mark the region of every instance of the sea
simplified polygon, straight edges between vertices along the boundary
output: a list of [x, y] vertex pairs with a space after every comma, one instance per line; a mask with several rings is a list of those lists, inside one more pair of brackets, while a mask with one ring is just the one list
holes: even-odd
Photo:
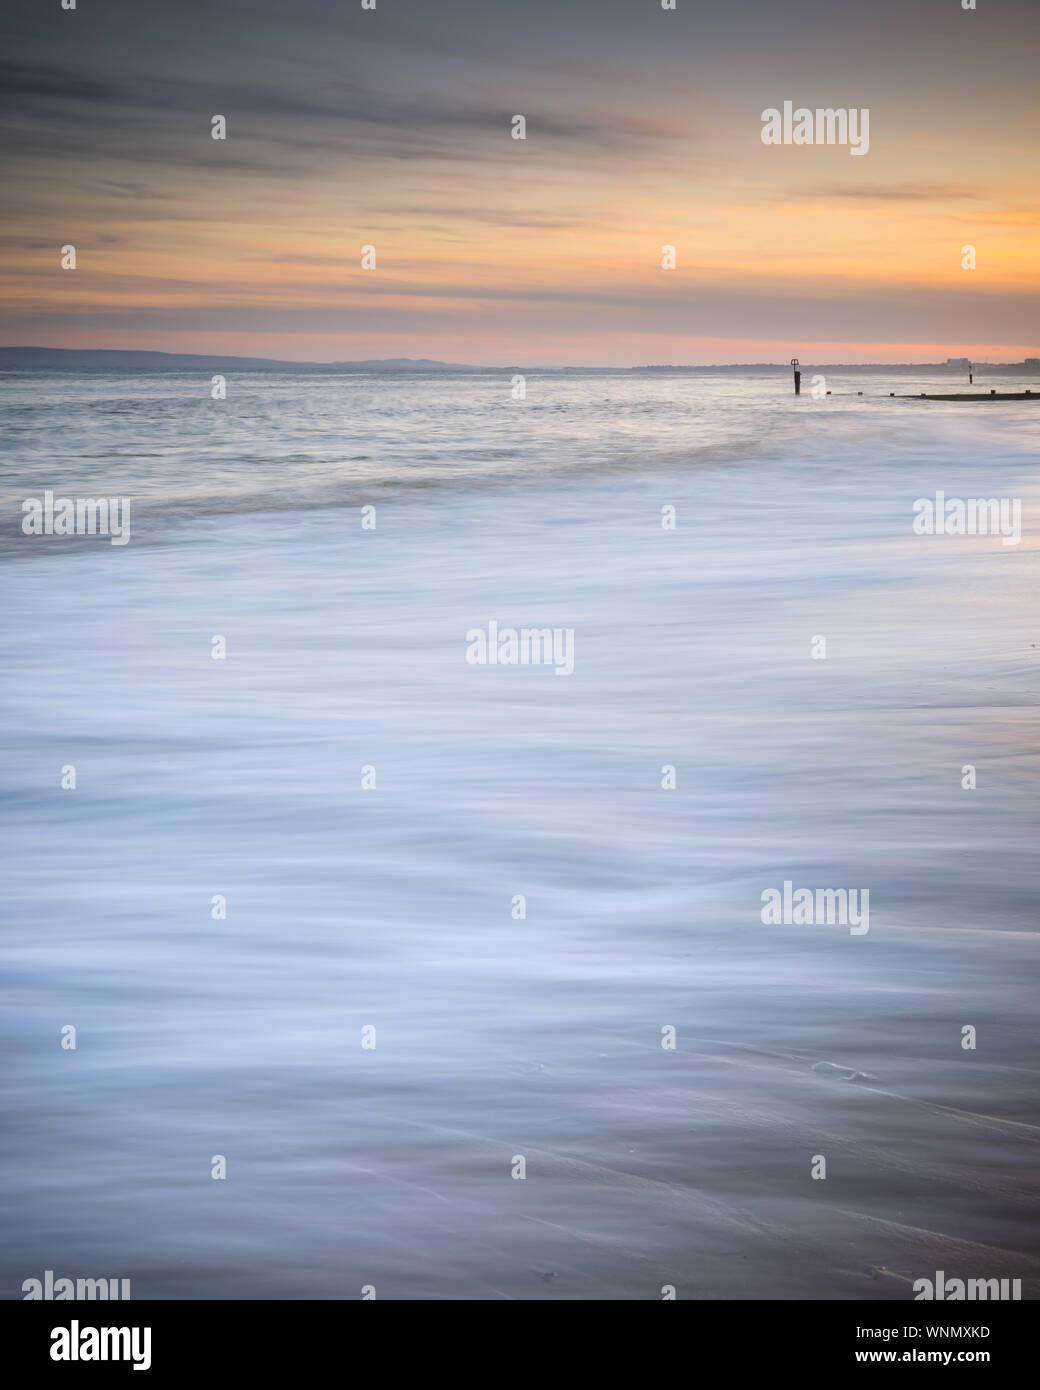
[[[1040, 1295], [1040, 1036], [1036, 1027], [1040, 817], [1039, 407], [1025, 400], [963, 405], [889, 395], [964, 388], [949, 378], [840, 374], [795, 398], [788, 372], [340, 372], [301, 370], [210, 375], [188, 371], [5, 372], [0, 379], [3, 732], [2, 1145], [0, 1297], [19, 1300], [33, 1278], [128, 1278], [133, 1299], [705, 1300], [724, 1299], [915, 1300], [924, 1279], [1021, 1279], [1024, 1299]], [[60, 499], [129, 498], [127, 537], [32, 532], [47, 495]], [[970, 535], [956, 516], [990, 518]]]

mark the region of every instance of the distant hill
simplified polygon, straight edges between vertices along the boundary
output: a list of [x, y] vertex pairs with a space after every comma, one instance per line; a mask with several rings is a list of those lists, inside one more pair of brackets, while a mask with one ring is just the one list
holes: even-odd
[[394, 358], [390, 359], [374, 359], [358, 361], [338, 361], [327, 365], [336, 368], [352, 370], [435, 371], [440, 370], [482, 370], [471, 365], [464, 364], [446, 363], [431, 359]]
[[49, 348], [29, 346], [0, 347], [0, 370], [29, 370], [48, 369], [67, 370], [110, 369], [191, 370], [220, 372], [230, 370], [313, 370], [414, 372], [476, 370], [462, 364], [444, 363], [428, 359], [396, 358], [392, 359], [325, 363], [285, 361], [273, 359], [212, 354], [174, 354], [155, 351]]
[[[496, 373], [539, 372], [563, 375], [654, 373], [742, 373], [790, 371], [789, 363], [745, 363], [702, 365], [643, 365], [632, 367], [531, 367], [515, 366], [485, 367], [426, 359], [400, 358], [326, 362], [304, 362], [213, 354], [177, 354], [154, 351], [52, 348], [31, 346], [0, 347], [0, 371], [81, 371], [98, 370], [195, 371], [212, 374], [233, 371], [319, 371], [335, 373], [395, 372], [403, 374], [445, 372]], [[802, 358], [802, 370], [838, 373], [929, 374], [965, 375], [965, 367], [954, 363], [832, 364]], [[979, 376], [990, 373], [1039, 375], [1036, 358], [1018, 363], [975, 363], [975, 373]]]

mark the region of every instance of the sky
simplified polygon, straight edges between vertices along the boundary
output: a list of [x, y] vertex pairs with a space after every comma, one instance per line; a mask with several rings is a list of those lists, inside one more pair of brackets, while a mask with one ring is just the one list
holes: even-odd
[[[673, 12], [656, 0], [377, 0], [373, 11], [354, 0], [79, 0], [75, 10], [3, 0], [0, 77], [3, 210], [0, 222], [0, 344], [222, 353], [320, 361], [412, 356], [492, 366], [690, 364], [772, 361], [933, 361], [956, 355], [1003, 362], [1040, 354], [1040, 139], [1040, 9], [1033, 0], [915, 0], [677, 1]], [[869, 109], [869, 151], [858, 157], [846, 145], [764, 145], [762, 113], [788, 100], [796, 107]], [[211, 139], [213, 115], [226, 117], [227, 139]], [[61, 269], [62, 246], [76, 246], [76, 269]], [[511, 138], [514, 115], [526, 118], [526, 140]], [[375, 247], [375, 269], [362, 268], [362, 247]], [[675, 269], [662, 268], [663, 247], [675, 246]], [[964, 246], [975, 247], [975, 269], [964, 269]]]

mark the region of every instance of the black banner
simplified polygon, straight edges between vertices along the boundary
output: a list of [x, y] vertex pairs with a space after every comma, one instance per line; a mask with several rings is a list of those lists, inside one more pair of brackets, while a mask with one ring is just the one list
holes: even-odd
[[[70, 1380], [84, 1375], [141, 1376], [142, 1383], [195, 1376], [266, 1376], [292, 1371], [302, 1384], [322, 1383], [330, 1372], [349, 1377], [376, 1354], [389, 1374], [409, 1350], [442, 1372], [474, 1365], [474, 1354], [490, 1334], [509, 1348], [509, 1377], [513, 1381], [528, 1357], [532, 1374], [546, 1375], [548, 1346], [571, 1348], [586, 1365], [623, 1347], [649, 1370], [663, 1357], [679, 1357], [693, 1375], [710, 1367], [738, 1376], [751, 1371], [783, 1378], [856, 1369], [878, 1374], [893, 1366], [982, 1367], [1008, 1373], [1032, 1361], [1031, 1311], [1020, 1303], [948, 1303], [935, 1307], [879, 1303], [703, 1302], [655, 1309], [562, 1300], [525, 1313], [498, 1303], [385, 1302], [385, 1306], [352, 1306], [339, 1302], [275, 1302], [5, 1303], [1, 1314], [7, 1361], [20, 1363], [31, 1384], [40, 1375]], [[494, 1374], [481, 1352], [482, 1375]]]

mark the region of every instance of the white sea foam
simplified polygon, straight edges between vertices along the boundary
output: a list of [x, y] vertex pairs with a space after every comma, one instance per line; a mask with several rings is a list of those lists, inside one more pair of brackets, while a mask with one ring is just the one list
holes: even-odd
[[[6, 1230], [0, 1273], [12, 1297], [35, 1270], [56, 1267], [126, 1273], [140, 1298], [182, 1296], [444, 1297], [658, 1297], [662, 1283], [687, 1296], [909, 1297], [922, 1269], [1020, 1277], [1035, 1298], [1037, 1268], [1021, 1238], [1037, 1195], [1035, 976], [1037, 894], [1035, 490], [1025, 414], [908, 413], [886, 401], [801, 409], [745, 380], [530, 379], [523, 407], [494, 378], [347, 383], [334, 410], [328, 378], [268, 382], [259, 412], [220, 417], [185, 378], [111, 382], [94, 375], [6, 411], [16, 453], [12, 497], [46, 485], [136, 498], [131, 544], [15, 549], [6, 558], [4, 773], [9, 814], [4, 990]], [[464, 661], [460, 635], [489, 621], [574, 631], [580, 658], [566, 681], [542, 664], [485, 670]], [[761, 889], [781, 882], [870, 888], [870, 935], [761, 923]], [[1023, 497], [1023, 542], [910, 534], [910, 505], [942, 488], [950, 495]], [[817, 1153], [829, 1156], [828, 1180], [809, 1180]], [[208, 1176], [214, 1154], [227, 1156], [227, 1182]], [[361, 529], [364, 503], [377, 504], [377, 529]], [[59, 1046], [64, 1024], [77, 1027], [76, 1051]]]

